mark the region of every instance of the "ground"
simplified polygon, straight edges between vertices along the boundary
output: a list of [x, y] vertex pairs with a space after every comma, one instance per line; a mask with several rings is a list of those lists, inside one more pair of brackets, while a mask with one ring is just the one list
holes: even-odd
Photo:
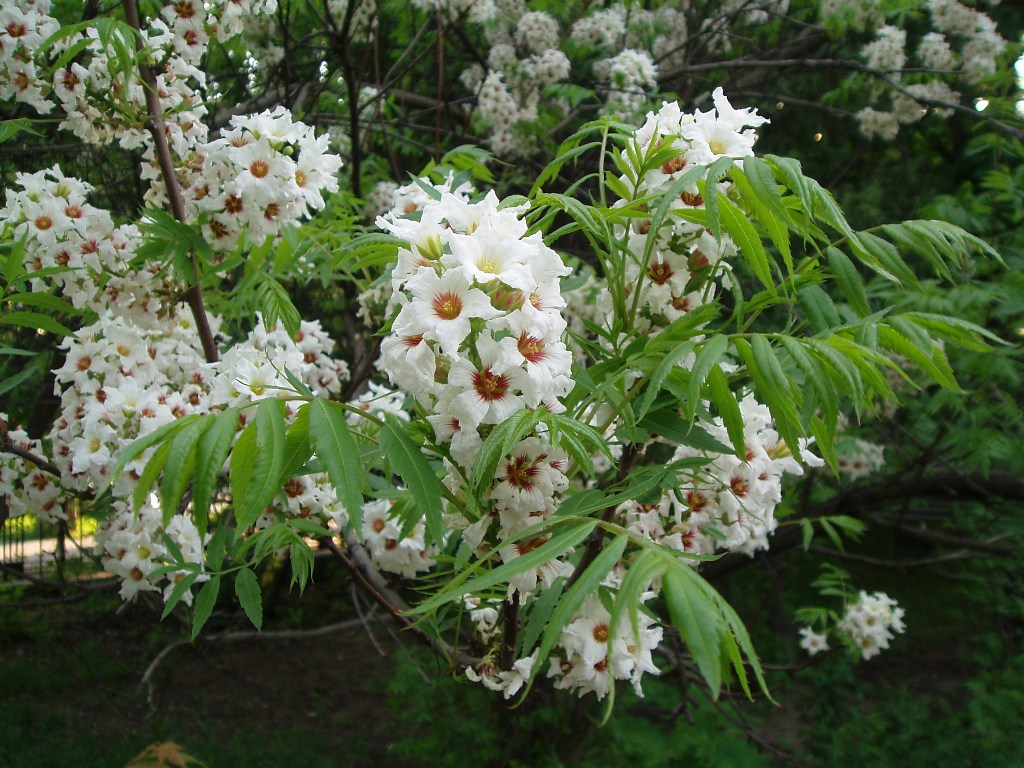
[[[185, 629], [169, 618], [161, 624], [157, 610], [142, 604], [119, 608], [116, 593], [105, 590], [65, 604], [34, 605], [34, 594], [0, 608], [0, 768], [38, 766], [123, 766], [149, 743], [172, 739], [211, 766], [288, 766], [405, 765], [391, 749], [395, 734], [385, 692], [401, 650], [381, 623], [360, 624], [319, 637], [283, 640], [264, 638], [186, 643], [169, 652], [154, 672], [151, 704], [148, 687], [138, 685], [146, 669], [163, 649], [187, 636]], [[343, 602], [325, 593], [337, 584], [312, 585], [301, 603], [284, 593], [270, 609], [269, 626], [312, 627], [338, 621], [332, 611], [344, 609]], [[241, 622], [214, 615], [209, 634], [248, 629]]]

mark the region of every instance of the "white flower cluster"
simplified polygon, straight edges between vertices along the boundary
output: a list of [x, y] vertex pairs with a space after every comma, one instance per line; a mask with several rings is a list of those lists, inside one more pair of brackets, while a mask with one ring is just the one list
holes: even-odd
[[589, 598], [561, 633], [560, 644], [566, 655], [551, 657], [547, 676], [556, 678], [554, 688], [573, 690], [581, 697], [592, 691], [600, 701], [608, 692], [612, 680], [629, 680], [638, 696], [642, 696], [641, 679], [646, 672], [658, 676], [659, 671], [653, 662], [652, 653], [663, 639], [663, 628], [655, 624], [653, 619], [641, 610], [638, 615], [638, 634], [634, 634], [632, 623], [624, 620], [618, 625], [615, 637], [610, 636], [611, 617], [596, 594]]
[[[570, 390], [570, 355], [561, 339], [566, 324], [559, 311], [565, 305], [559, 291], [559, 278], [569, 272], [555, 252], [545, 246], [538, 235], [525, 236], [527, 226], [519, 217], [522, 207], [500, 208], [493, 192], [476, 204], [445, 191], [419, 211], [419, 221], [393, 217], [379, 218], [378, 224], [407, 242], [392, 274], [394, 318], [391, 334], [383, 342], [380, 366], [394, 382], [428, 408], [438, 444], [446, 446], [454, 463], [447, 481], [457, 493], [463, 469], [471, 467], [486, 432], [523, 408], [563, 411], [558, 399]], [[554, 512], [553, 494], [565, 488], [564, 455], [539, 434], [525, 439], [500, 466], [491, 493], [502, 539]], [[486, 517], [478, 521], [461, 520], [462, 528], [473, 523], [464, 535], [474, 548], [482, 541], [493, 519]], [[526, 592], [532, 586], [523, 582], [518, 588]]]
[[43, 79], [45, 67], [42, 72], [35, 60], [35, 52], [41, 44], [60, 28], [59, 22], [48, 15], [49, 1], [12, 0], [0, 8], [0, 101], [6, 101], [12, 98], [33, 107], [42, 114], [48, 114], [54, 105], [47, 97], [51, 88], [50, 83]]
[[861, 55], [868, 66], [874, 69], [883, 71], [900, 70], [906, 65], [906, 30], [888, 25], [884, 25], [877, 30], [875, 39], [862, 48]]
[[[905, 83], [902, 71], [908, 64], [907, 30], [886, 24], [884, 12], [875, 2], [839, 3], [829, 0], [822, 4], [821, 19], [842, 20], [857, 30], [877, 28], [875, 39], [862, 48], [861, 55], [868, 67], [885, 72], [889, 78], [900, 83], [905, 92], [891, 93], [891, 109], [886, 110], [877, 105], [867, 105], [855, 115], [864, 136], [892, 140], [899, 134], [900, 126], [916, 122], [930, 111], [939, 117], [948, 118], [954, 110], [941, 104], [959, 105], [961, 96], [950, 84], [949, 78], [955, 76], [973, 84], [996, 70], [997, 59], [1006, 49], [1007, 41], [998, 34], [994, 21], [980, 11], [953, 0], [926, 0], [933, 31], [925, 32], [917, 44], [914, 64], [935, 71], [934, 75], [918, 75], [916, 82]], [[876, 98], [884, 89], [877, 85], [874, 90]]]
[[590, 13], [577, 19], [571, 28], [570, 37], [575, 44], [595, 48], [606, 54], [616, 54], [626, 48], [649, 53], [652, 59], [668, 66], [682, 62], [687, 35], [687, 22], [685, 12], [668, 4], [663, 4], [654, 9], [641, 8], [634, 4], [616, 2], [605, 8], [595, 5]]
[[[895, 635], [905, 631], [904, 617], [905, 611], [894, 599], [882, 592], [871, 594], [861, 591], [856, 602], [847, 605], [845, 615], [836, 623], [836, 630], [844, 641], [856, 648], [863, 660], [868, 660], [888, 648]], [[812, 627], [803, 627], [800, 631], [800, 647], [811, 655], [829, 650], [828, 634], [816, 632]]]
[[557, 21], [547, 13], [539, 11], [527, 12], [522, 2], [512, 2], [487, 15], [485, 31], [492, 46], [488, 54], [487, 69], [477, 65], [466, 68], [461, 77], [464, 86], [477, 93], [477, 117], [489, 133], [488, 143], [497, 154], [527, 156], [536, 150], [535, 144], [518, 124], [535, 121], [538, 116], [538, 107], [543, 89], [549, 85], [567, 80], [570, 70], [569, 58], [559, 49], [560, 31]]
[[871, 595], [861, 590], [858, 601], [848, 606], [846, 613], [837, 626], [838, 630], [848, 636], [860, 651], [863, 659], [867, 660], [879, 654], [881, 650], [887, 649], [895, 633], [902, 633], [906, 630], [903, 621], [905, 612], [897, 602], [884, 593], [878, 592]]
[[[739, 403], [744, 425], [745, 456], [741, 458], [732, 453], [702, 452], [692, 448], [680, 447], [674, 456], [675, 460], [704, 455], [711, 460], [696, 477], [680, 476], [682, 500], [675, 498], [674, 518], [684, 527], [679, 549], [704, 554], [717, 550], [740, 552], [752, 556], [756, 550], [768, 549], [768, 537], [777, 527], [774, 510], [782, 498], [782, 478], [784, 474], [803, 475], [803, 466], [792, 457], [790, 449], [774, 429], [770, 412], [750, 394]], [[724, 444], [729, 444], [728, 434], [720, 418], [711, 423], [701, 423], [707, 432]], [[800, 447], [805, 463], [810, 467], [824, 466], [823, 460], [808, 451], [805, 444]]]
[[[206, 399], [207, 372], [189, 311], [181, 304], [170, 318], [156, 319], [148, 328], [131, 322], [107, 309], [94, 323], [81, 329], [75, 338], [66, 338], [61, 345], [66, 351], [65, 363], [55, 371], [55, 393], [61, 397], [61, 414], [49, 434], [54, 463], [60, 468], [65, 483], [80, 491], [103, 486], [120, 450], [131, 441], [189, 413], [201, 412]], [[141, 458], [127, 467], [126, 473], [115, 479], [114, 492], [119, 499], [128, 497], [146, 462]]]
[[279, 234], [283, 227], [324, 207], [323, 191], [338, 191], [337, 173], [341, 165], [340, 157], [327, 152], [329, 139], [324, 135], [316, 137], [312, 128], [294, 120], [286, 109], [278, 107], [274, 110], [246, 117], [236, 116], [221, 137], [198, 147], [190, 165], [191, 177], [183, 192], [191, 213], [203, 226], [204, 234], [216, 250], [233, 250], [243, 230], [254, 245]]
[[968, 82], [976, 83], [983, 77], [996, 71], [996, 58], [1005, 51], [1008, 42], [997, 32], [995, 23], [991, 18], [978, 10], [964, 5], [954, 0], [928, 0], [927, 5], [934, 26], [940, 32], [965, 41], [960, 54], [963, 73]]
[[843, 438], [838, 441], [837, 447], [837, 467], [841, 476], [848, 481], [852, 482], [877, 472], [885, 465], [884, 446], [858, 438]]
[[[87, 203], [86, 198], [93, 187], [75, 178], [65, 176], [57, 166], [34, 173], [17, 173], [14, 184], [6, 192], [6, 204], [0, 211], [0, 219], [13, 227], [13, 236], [18, 239], [24, 238], [25, 268], [30, 273], [47, 270], [47, 277], [32, 280], [33, 291], [48, 291], [55, 285], [74, 306], [101, 312], [108, 302], [116, 300], [122, 308], [137, 302], [144, 305], [151, 300], [143, 290], [133, 293], [125, 288], [133, 281], [127, 262], [133, 255], [137, 232], [132, 225], [115, 227], [110, 214]], [[148, 275], [137, 275], [135, 281], [149, 282]]]
[[[68, 519], [63, 506], [63, 490], [54, 476], [14, 454], [0, 452], [0, 499], [5, 504], [8, 518], [31, 514], [45, 523]], [[14, 446], [37, 456], [45, 455], [40, 441], [32, 439], [23, 429], [9, 425], [7, 413], [0, 412], [0, 420], [8, 431], [8, 438]]]
[[384, 498], [363, 504], [362, 539], [374, 562], [381, 570], [408, 577], [427, 571], [436, 564], [431, 555], [436, 554], [436, 544], [428, 548], [425, 543], [425, 525], [422, 519], [404, 536], [400, 522], [391, 516], [392, 501]]
[[[198, 565], [198, 575], [194, 583], [201, 583], [209, 579], [209, 575], [203, 572], [205, 543], [191, 519], [182, 515], [174, 515], [165, 526], [160, 509], [146, 503], [134, 514], [130, 505], [118, 501], [115, 514], [96, 531], [96, 545], [101, 554], [103, 567], [121, 579], [120, 597], [125, 600], [131, 600], [141, 591], [159, 591], [164, 583], [163, 596], [166, 601], [178, 583], [191, 572], [184, 570], [151, 576], [154, 571], [167, 565], [173, 558], [164, 540], [165, 535], [177, 546], [185, 563]], [[192, 604], [192, 592], [186, 589], [181, 599], [187, 606]]]
[[[646, 327], [656, 331], [696, 308], [715, 299], [717, 283], [724, 283], [728, 274], [728, 259], [737, 253], [736, 245], [725, 232], [717, 240], [702, 225], [671, 216], [670, 224], [651, 233], [649, 220], [636, 218], [626, 237], [631, 259], [627, 266], [626, 285], [641, 291], [638, 307]], [[659, 168], [647, 172], [636, 191], [636, 197], [663, 194], [685, 173], [697, 166], [706, 166], [720, 157], [742, 158], [753, 154], [755, 128], [769, 121], [750, 109], [735, 110], [718, 87], [713, 94], [714, 108], [706, 112], [682, 113], [677, 103], [664, 103], [658, 113], [648, 113], [646, 123], [636, 132], [635, 143], [642, 156], [669, 143], [678, 153]], [[695, 180], [672, 203], [672, 209], [703, 209], [704, 201]], [[656, 238], [648, 260], [643, 259], [651, 238]], [[719, 182], [719, 189], [724, 193], [728, 188], [728, 182]], [[625, 205], [627, 201], [616, 201], [615, 206]]]
[[594, 71], [598, 79], [607, 83], [608, 93], [606, 108], [609, 114], [624, 117], [629, 117], [636, 113], [646, 102], [650, 94], [657, 85], [657, 69], [651, 56], [647, 51], [628, 48], [609, 59], [603, 60], [595, 64]]
[[[209, 141], [200, 89], [205, 86], [205, 74], [198, 68], [212, 35], [222, 42], [241, 31], [244, 21], [275, 11], [277, 0], [227, 0], [204, 4], [196, 0], [178, 0], [165, 6], [143, 33], [165, 125], [165, 132], [192, 216], [202, 221], [209, 241], [220, 250], [232, 249], [244, 229], [255, 243], [278, 233], [283, 226], [324, 207], [324, 191], [336, 191], [340, 158], [327, 152], [327, 141], [281, 108], [251, 117], [235, 117], [221, 138]], [[66, 115], [60, 126], [88, 143], [103, 144], [116, 140], [126, 149], [143, 150], [143, 178], [152, 183], [146, 198], [158, 206], [166, 203], [166, 192], [151, 136], [140, 116], [146, 114], [146, 87], [137, 73], [126, 76], [114, 65], [95, 28], [88, 28], [83, 35], [68, 38], [66, 46], [83, 40], [87, 44], [78, 58], [55, 71], [52, 83], [18, 89], [18, 93], [54, 94]], [[15, 5], [7, 12], [12, 19], [0, 29], [0, 57], [16, 63], [27, 56], [56, 22]], [[0, 74], [0, 98], [7, 97], [4, 76]], [[134, 40], [121, 40], [126, 51], [133, 48]], [[49, 111], [52, 102], [46, 101], [40, 111]], [[117, 114], [124, 116], [120, 122], [110, 120]]]

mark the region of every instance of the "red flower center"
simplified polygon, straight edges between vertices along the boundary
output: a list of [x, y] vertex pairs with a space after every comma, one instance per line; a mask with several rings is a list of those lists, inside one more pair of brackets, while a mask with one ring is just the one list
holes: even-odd
[[545, 359], [546, 355], [544, 342], [540, 339], [530, 336], [524, 331], [519, 338], [517, 346], [519, 351], [522, 356], [532, 363], [538, 363]]
[[456, 293], [450, 291], [446, 291], [436, 295], [433, 300], [432, 305], [435, 315], [440, 318], [446, 320], [453, 320], [459, 317], [463, 308], [463, 304], [460, 296]]
[[674, 273], [670, 265], [666, 262], [652, 264], [649, 269], [649, 275], [652, 281], [659, 285], [665, 284]]
[[507, 376], [495, 374], [491, 372], [490, 367], [482, 371], [475, 372], [473, 376], [473, 385], [477, 393], [483, 400], [488, 401], [500, 400], [505, 396], [510, 386], [510, 382]]
[[528, 461], [525, 456], [517, 456], [505, 464], [505, 479], [511, 486], [522, 490], [529, 491], [533, 488], [535, 479], [539, 474], [539, 469], [536, 462]]

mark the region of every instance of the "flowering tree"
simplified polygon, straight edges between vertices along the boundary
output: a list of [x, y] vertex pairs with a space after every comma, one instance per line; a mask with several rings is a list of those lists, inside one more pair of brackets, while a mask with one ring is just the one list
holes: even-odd
[[[322, 23], [305, 41], [337, 50], [341, 78], [326, 63], [304, 84], [273, 81], [289, 69], [288, 47], [307, 19], [292, 19], [272, 1], [168, 4], [146, 18], [127, 0], [120, 15], [61, 26], [45, 1], [19, 0], [0, 12], [0, 96], [51, 116], [80, 142], [136, 152], [146, 187], [142, 212], [122, 222], [89, 202], [92, 186], [53, 167], [9, 178], [4, 208], [3, 325], [60, 340], [53, 375], [60, 409], [44, 433], [32, 436], [4, 420], [0, 484], [8, 516], [30, 514], [54, 522], [81, 508], [103, 520], [96, 542], [125, 599], [160, 592], [167, 614], [190, 607], [195, 637], [229, 588], [255, 626], [263, 624], [258, 570], [271, 558], [286, 558], [300, 589], [312, 575], [314, 545], [330, 550], [368, 595], [464, 676], [512, 698], [544, 680], [579, 695], [611, 696], [620, 680], [640, 692], [667, 631], [677, 632], [712, 694], [734, 681], [748, 694], [765, 685], [758, 657], [741, 619], [702, 574], [729, 553], [750, 556], [772, 546], [788, 490], [811, 470], [855, 475], [879, 464], [878, 447], [841, 436], [849, 417], [878, 410], [924, 380], [958, 393], [946, 349], [985, 350], [992, 334], [952, 315], [883, 305], [865, 286], [870, 274], [898, 289], [920, 280], [909, 254], [947, 281], [971, 262], [1000, 259], [982, 240], [943, 220], [917, 220], [860, 230], [850, 224], [830, 194], [790, 158], [753, 152], [767, 116], [733, 105], [720, 86], [695, 110], [670, 100], [647, 112], [650, 90], [744, 39], [725, 34], [786, 15], [781, 3], [734, 4], [687, 36], [688, 12], [610, 4], [559, 28], [557, 18], [510, 3], [417, 3], [437, 24], [437, 41], [479, 25], [490, 49], [459, 75], [477, 101], [468, 113], [444, 114], [436, 98], [435, 138], [477, 129], [499, 156], [554, 155], [517, 194], [499, 196], [481, 150], [462, 147], [439, 157], [404, 187], [392, 184], [373, 233], [354, 235], [344, 193], [362, 194], [372, 161], [361, 134], [377, 121], [385, 139], [394, 104], [429, 98], [394, 88], [420, 43], [415, 34], [372, 87], [362, 80], [359, 46], [378, 46], [388, 8], [345, 1], [307, 10]], [[906, 40], [875, 7], [818, 8], [826, 30], [877, 29], [853, 71], [874, 78], [859, 93], [875, 100], [856, 114], [865, 133], [890, 135], [928, 109], [953, 109], [957, 99], [941, 76], [978, 80], [1006, 46], [984, 15], [956, 3], [930, 3], [930, 24], [916, 51], [929, 75], [904, 82]], [[903, 611], [888, 595], [862, 593], [840, 612], [811, 611], [800, 643], [813, 654], [838, 638], [869, 659], [903, 630]], [[352, 306], [373, 336], [347, 338], [341, 355], [318, 319], [303, 320], [287, 289], [320, 276]], [[319, 132], [276, 102], [325, 101], [342, 90], [342, 158]], [[203, 64], [245, 50], [251, 113], [208, 107], [239, 85], [207, 77]], [[802, 536], [859, 532], [860, 522], [840, 513], [797, 517]], [[579, 64], [601, 85], [588, 93], [566, 81]], [[21, 112], [3, 125], [5, 139], [33, 125]], [[781, 59], [745, 62], [752, 69], [789, 66], [797, 48]], [[604, 116], [578, 120], [589, 104]]]

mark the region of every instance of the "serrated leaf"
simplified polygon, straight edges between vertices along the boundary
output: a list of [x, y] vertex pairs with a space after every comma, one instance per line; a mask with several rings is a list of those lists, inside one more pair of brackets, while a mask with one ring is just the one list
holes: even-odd
[[132, 493], [133, 509], [136, 514], [145, 502], [148, 495], [167, 460], [171, 447], [171, 442], [165, 442], [159, 446], [147, 462]]
[[708, 390], [711, 401], [716, 407], [733, 445], [735, 455], [745, 459], [746, 451], [743, 417], [737, 401], [729, 386], [727, 377], [717, 363], [711, 367], [707, 377]]
[[863, 281], [855, 266], [848, 256], [834, 246], [830, 246], [826, 251], [830, 267], [838, 285], [847, 301], [857, 314], [863, 317], [871, 313]]
[[697, 352], [690, 374], [690, 379], [688, 385], [689, 398], [685, 406], [684, 415], [692, 421], [696, 413], [696, 409], [700, 399], [700, 392], [706, 381], [712, 369], [721, 359], [727, 351], [729, 342], [728, 337], [721, 335], [715, 335], [706, 339]]
[[766, 251], [756, 230], [744, 214], [728, 197], [721, 196], [720, 213], [722, 224], [725, 230], [732, 238], [755, 274], [770, 292], [774, 292], [775, 286], [771, 272], [771, 265]]
[[721, 646], [722, 622], [717, 610], [702, 588], [695, 582], [701, 577], [689, 573], [689, 566], [681, 565], [669, 569], [662, 575], [662, 590], [673, 625], [680, 633], [710, 690], [713, 699], [717, 700], [722, 685]]
[[[539, 658], [545, 659], [558, 642], [562, 631], [589, 596], [593, 594], [622, 557], [629, 538], [624, 534], [602, 542], [602, 549], [561, 598], [552, 614], [544, 631], [538, 653]], [[531, 682], [539, 671], [539, 665], [535, 665], [531, 678]], [[609, 633], [609, 644], [614, 639]]]
[[542, 591], [536, 601], [533, 602], [530, 608], [527, 620], [520, 635], [517, 655], [521, 658], [528, 654], [539, 639], [543, 631], [548, 624], [552, 613], [561, 596], [566, 583], [566, 577], [557, 578], [550, 587]]
[[392, 468], [402, 479], [416, 508], [425, 519], [428, 538], [439, 545], [443, 542], [445, 528], [442, 519], [442, 500], [444, 487], [433, 469], [424, 457], [418, 445], [408, 436], [402, 422], [392, 414], [387, 414], [385, 424], [380, 433], [381, 450], [391, 463]]
[[448, 583], [442, 590], [426, 601], [413, 609], [411, 613], [423, 613], [460, 598], [466, 594], [482, 592], [508, 582], [509, 578], [536, 568], [562, 555], [585, 539], [598, 524], [598, 520], [588, 519], [564, 525], [565, 530], [532, 549], [479, 575], [473, 575], [484, 569], [491, 558], [512, 541], [529, 534], [524, 532], [503, 542], [493, 549], [487, 557], [483, 558]]
[[248, 495], [249, 487], [251, 482], [256, 455], [256, 423], [251, 421], [242, 432], [235, 444], [231, 457], [229, 471], [232, 499], [236, 518], [239, 528], [243, 530], [251, 525], [242, 525], [242, 508]]
[[193, 615], [193, 625], [190, 639], [194, 641], [210, 617], [215, 606], [219, 592], [221, 579], [221, 575], [214, 575], [204, 585], [196, 597]]
[[651, 374], [646, 388], [637, 408], [636, 418], [641, 419], [646, 415], [655, 399], [660, 392], [667, 376], [685, 357], [693, 352], [694, 346], [693, 342], [684, 342], [673, 347], [660, 361], [655, 369]]
[[30, 311], [15, 311], [0, 315], [0, 324], [23, 327], [45, 331], [60, 336], [74, 336], [74, 332], [63, 324], [47, 315]]
[[81, 315], [82, 311], [65, 301], [57, 297], [46, 293], [36, 292], [20, 292], [3, 297], [2, 301], [8, 303], [14, 303], [52, 311], [74, 316]]
[[541, 419], [541, 411], [532, 409], [522, 409], [492, 429], [477, 453], [470, 478], [470, 490], [475, 492], [491, 483], [499, 463], [522, 439], [532, 432]]
[[673, 441], [679, 445], [684, 445], [702, 451], [730, 454], [732, 449], [720, 441], [700, 426], [695, 421], [687, 422], [672, 408], [652, 412], [639, 422], [638, 426]]
[[257, 630], [261, 630], [263, 619], [263, 607], [259, 582], [254, 572], [247, 567], [243, 567], [241, 570], [237, 571], [235, 579], [235, 592], [245, 613]]
[[170, 448], [164, 468], [164, 473], [160, 488], [160, 497], [164, 526], [177, 511], [177, 507], [192, 476], [195, 465], [195, 454], [198, 441], [214, 421], [208, 418], [200, 418], [188, 425], [176, 434], [170, 443]]
[[314, 452], [326, 470], [332, 485], [335, 489], [347, 513], [351, 524], [356, 531], [361, 530], [363, 496], [362, 491], [363, 469], [359, 448], [349, 430], [344, 410], [335, 404], [317, 397], [309, 403], [309, 433]]
[[[194, 572], [188, 574], [179, 580], [175, 585], [170, 595], [167, 599], [164, 609], [161, 615], [161, 620], [165, 619], [173, 610], [182, 599], [184, 595], [191, 587], [199, 576], [199, 572]], [[151, 572], [150, 577], [154, 577]]]
[[818, 285], [805, 285], [798, 293], [798, 300], [805, 312], [812, 330], [817, 334], [827, 333], [841, 324], [841, 319], [830, 296]]
[[[255, 427], [253, 434], [252, 452], [244, 458], [252, 467], [240, 498], [235, 497], [235, 512], [237, 525], [242, 529], [251, 527], [271, 503], [281, 488], [284, 465], [285, 430], [284, 426], [283, 403], [274, 398], [260, 400], [256, 408], [256, 418], [251, 426]], [[235, 480], [232, 476], [232, 486], [234, 491]]]
[[285, 440], [283, 478], [291, 477], [298, 474], [313, 453], [312, 441], [309, 435], [309, 403], [301, 405], [296, 413], [293, 421], [288, 430]]
[[193, 514], [201, 535], [205, 535], [211, 500], [216, 481], [227, 458], [238, 424], [238, 410], [233, 408], [221, 412], [213, 418], [213, 423], [203, 433], [196, 447], [192, 502], [193, 506]]

